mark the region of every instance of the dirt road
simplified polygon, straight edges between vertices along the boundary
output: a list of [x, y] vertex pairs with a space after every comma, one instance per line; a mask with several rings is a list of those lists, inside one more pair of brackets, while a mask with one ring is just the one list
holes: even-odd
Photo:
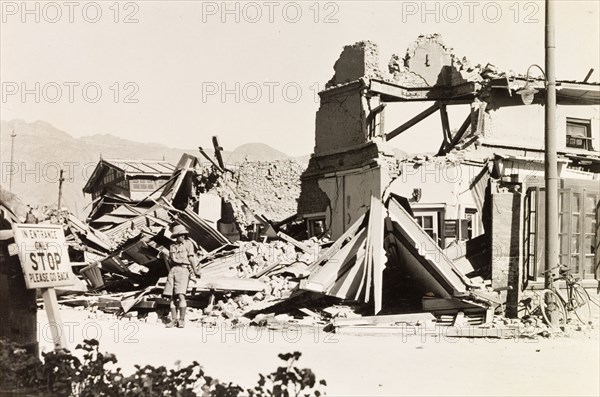
[[[299, 351], [304, 354], [297, 365], [313, 369], [318, 377], [328, 382], [328, 396], [430, 396], [434, 395], [481, 396], [521, 395], [535, 396], [600, 395], [600, 343], [598, 328], [588, 334], [578, 333], [575, 337], [531, 340], [523, 339], [506, 340], [437, 338], [431, 334], [404, 336], [364, 336], [332, 334], [310, 328], [270, 331], [253, 327], [234, 330], [201, 328], [189, 323], [185, 329], [165, 329], [163, 325], [102, 318], [92, 319], [89, 312], [68, 309], [61, 311], [69, 342], [73, 348], [85, 338], [99, 338], [101, 351], [115, 353], [125, 373], [132, 372], [134, 364], [164, 365], [172, 368], [179, 359], [184, 366], [195, 360], [201, 363], [209, 375], [247, 387], [253, 386], [258, 378], [258, 373], [269, 373], [282, 363], [277, 357], [278, 353]], [[44, 311], [40, 309], [38, 317], [40, 348], [45, 351], [52, 348], [47, 319]]]

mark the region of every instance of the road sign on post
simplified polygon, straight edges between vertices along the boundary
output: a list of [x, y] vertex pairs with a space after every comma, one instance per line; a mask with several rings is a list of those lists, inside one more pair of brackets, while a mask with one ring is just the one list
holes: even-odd
[[73, 285], [75, 277], [72, 271], [63, 229], [60, 225], [40, 224], [13, 224], [14, 237], [27, 289], [41, 288], [41, 290], [50, 325], [53, 341], [56, 348], [67, 348], [66, 340], [60, 315], [59, 308], [54, 287]]

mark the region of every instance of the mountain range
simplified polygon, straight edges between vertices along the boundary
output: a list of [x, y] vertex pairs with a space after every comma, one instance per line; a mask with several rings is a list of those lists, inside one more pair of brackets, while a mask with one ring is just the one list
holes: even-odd
[[[9, 189], [20, 197], [22, 201], [33, 206], [42, 205], [57, 205], [58, 191], [59, 168], [65, 169], [62, 199], [61, 205], [65, 206], [81, 218], [87, 213], [86, 206], [91, 200], [90, 196], [84, 196], [82, 189], [86, 181], [101, 157], [109, 159], [143, 159], [166, 160], [176, 165], [183, 152], [198, 156], [198, 148], [188, 149], [171, 148], [161, 144], [131, 141], [108, 134], [100, 134], [77, 138], [44, 121], [38, 121], [30, 123], [20, 120], [0, 121], [0, 155], [2, 167], [1, 185], [5, 189]], [[268, 161], [292, 159], [304, 164], [308, 162], [309, 156], [292, 157], [263, 143], [249, 143], [240, 146], [232, 151], [223, 151], [223, 157], [226, 163], [231, 164], [241, 163], [245, 161]], [[11, 146], [14, 141], [13, 158], [14, 169], [11, 170]], [[16, 136], [12, 143], [10, 138], [14, 130]], [[213, 148], [205, 148], [212, 156]]]

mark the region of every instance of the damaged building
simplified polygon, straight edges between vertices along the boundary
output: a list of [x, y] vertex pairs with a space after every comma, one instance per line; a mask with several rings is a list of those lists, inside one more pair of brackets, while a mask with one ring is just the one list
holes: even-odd
[[[381, 70], [378, 46], [368, 41], [345, 47], [334, 66], [335, 74], [321, 93], [315, 124], [315, 148], [306, 169], [294, 161], [247, 162], [227, 168], [217, 137], [213, 137], [214, 157], [199, 148], [199, 156], [184, 154], [175, 166], [167, 162], [101, 160], [84, 189], [94, 200], [88, 224], [68, 213], [41, 222], [62, 223], [74, 273], [88, 284], [58, 293], [90, 296], [61, 299], [63, 304], [80, 305], [96, 300], [95, 307], [109, 313], [155, 321], [167, 319], [168, 301], [161, 296], [169, 269], [168, 255], [173, 225], [184, 225], [200, 253], [202, 278], [190, 281], [187, 292], [195, 321], [202, 325], [279, 326], [286, 321], [343, 328], [379, 326], [397, 328], [399, 324], [456, 326], [457, 335], [462, 335], [461, 325], [474, 326], [483, 338], [491, 328], [519, 331], [524, 323], [509, 323], [506, 317], [515, 317], [527, 286], [542, 286], [544, 247], [544, 80], [505, 73], [490, 65], [473, 65], [465, 58], [459, 59], [438, 35], [420, 36], [402, 56], [392, 55], [386, 70]], [[599, 101], [600, 85], [596, 83], [559, 81], [557, 89], [559, 158], [560, 260], [587, 287], [598, 286], [599, 251], [600, 145]], [[5, 196], [1, 197], [3, 256], [14, 239], [10, 226], [21, 221]], [[404, 143], [417, 140], [425, 149], [420, 155], [403, 155]], [[535, 335], [553, 325], [533, 322]], [[524, 89], [533, 95], [525, 104], [520, 96]], [[437, 114], [435, 126], [421, 128]], [[433, 129], [438, 139], [422, 138]], [[19, 270], [13, 258], [11, 272]]]
[[[383, 202], [394, 196], [405, 197], [418, 224], [463, 274], [490, 280], [493, 289], [511, 288], [507, 293], [507, 311], [514, 316], [520, 293], [527, 284], [542, 281], [544, 205], [544, 80], [502, 72], [492, 65], [473, 65], [465, 58], [458, 58], [438, 35], [419, 36], [403, 56], [392, 54], [386, 70], [381, 69], [378, 45], [368, 41], [346, 46], [334, 66], [334, 75], [320, 94], [320, 107], [316, 115], [314, 152], [302, 177], [302, 188], [298, 206], [298, 214], [310, 224], [321, 221], [334, 239], [339, 239], [371, 206], [371, 196]], [[560, 189], [560, 260], [578, 277], [591, 281], [598, 278], [598, 208], [600, 196], [600, 129], [599, 121], [600, 85], [586, 81], [557, 81], [557, 123]], [[401, 159], [394, 155], [394, 139], [401, 134], [420, 140], [419, 123], [435, 114], [439, 115], [439, 140], [428, 142], [427, 154]], [[407, 255], [397, 256], [388, 246], [381, 270], [395, 267], [393, 261], [410, 262]], [[449, 118], [450, 108], [461, 105], [468, 110], [457, 123]], [[406, 121], [399, 125], [386, 125], [386, 114], [396, 111]], [[519, 93], [526, 86], [534, 92], [532, 103], [525, 105]], [[416, 102], [425, 106], [425, 110], [410, 114]], [[427, 245], [427, 240], [413, 242]], [[430, 284], [425, 291], [436, 287]]]
[[92, 201], [92, 207], [88, 219], [93, 226], [100, 227], [121, 222], [121, 217], [132, 217], [140, 213], [136, 210], [131, 208], [148, 209], [153, 203], [150, 199], [150, 195], [154, 192], [161, 190], [164, 184], [169, 181], [176, 166], [166, 161], [154, 160], [131, 160], [101, 159], [92, 172], [83, 189], [84, 193], [91, 195]]

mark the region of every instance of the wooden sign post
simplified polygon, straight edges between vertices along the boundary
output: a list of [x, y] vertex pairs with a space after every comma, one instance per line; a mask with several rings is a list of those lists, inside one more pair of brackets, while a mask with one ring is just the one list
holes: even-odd
[[42, 224], [13, 224], [14, 237], [27, 289], [33, 289], [40, 288], [49, 322], [52, 337], [55, 348], [67, 348], [67, 342], [54, 287], [74, 285], [75, 277], [72, 271], [63, 229], [60, 225]]

